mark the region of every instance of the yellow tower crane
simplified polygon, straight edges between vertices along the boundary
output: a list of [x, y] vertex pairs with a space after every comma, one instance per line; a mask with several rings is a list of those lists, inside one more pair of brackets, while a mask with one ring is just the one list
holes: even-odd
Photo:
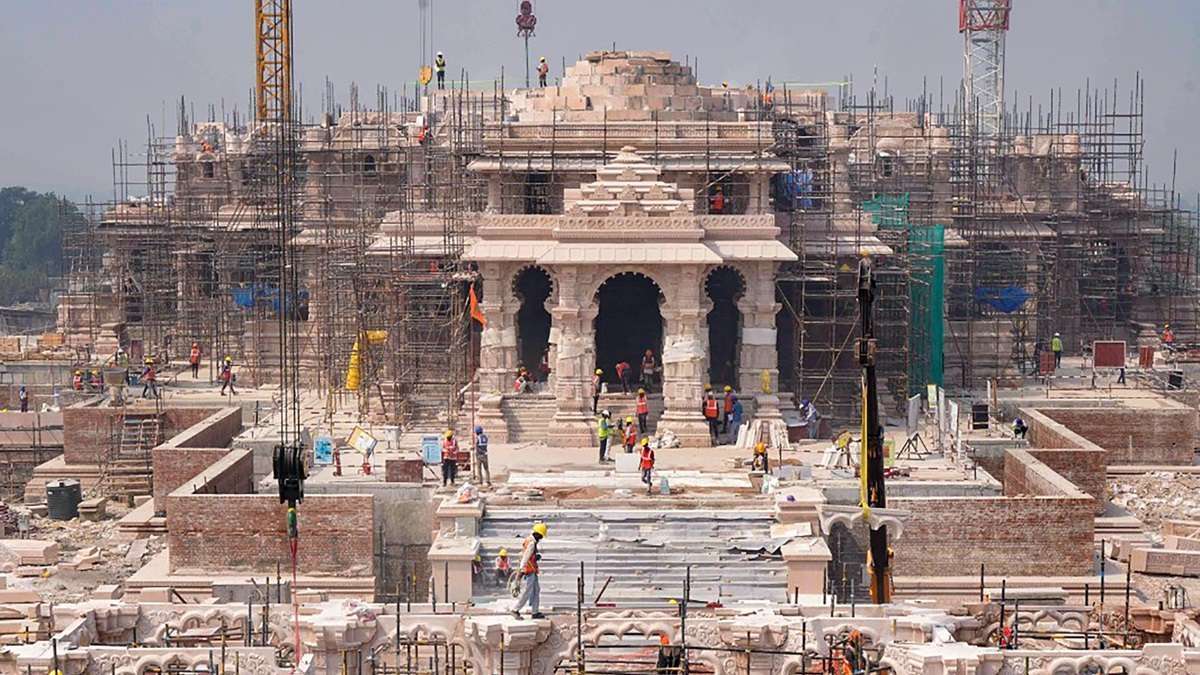
[[255, 0], [256, 36], [256, 109], [258, 122], [280, 122], [291, 114], [292, 70], [292, 13], [291, 0]]

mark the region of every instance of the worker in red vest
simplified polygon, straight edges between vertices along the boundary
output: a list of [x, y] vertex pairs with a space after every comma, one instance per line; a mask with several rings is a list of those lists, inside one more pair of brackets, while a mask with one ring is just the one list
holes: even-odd
[[453, 486], [456, 476], [459, 446], [452, 429], [447, 429], [444, 434], [444, 439], [442, 443], [442, 469], [443, 487], [448, 485]]
[[548, 528], [544, 523], [538, 522], [533, 525], [531, 533], [522, 543], [522, 555], [520, 563], [521, 588], [511, 615], [518, 619], [522, 618], [520, 611], [528, 604], [532, 612], [532, 618], [537, 619], [545, 618], [540, 611], [540, 599], [539, 564], [541, 556], [539, 550], [539, 542], [547, 536]]
[[142, 384], [143, 382], [142, 398], [146, 398], [148, 393], [155, 398], [160, 398], [157, 387], [157, 377], [154, 359], [148, 357], [145, 361], [145, 366], [141, 376]]
[[638, 433], [637, 429], [634, 425], [634, 420], [632, 416], [626, 416], [623, 434], [623, 441], [625, 448], [625, 452], [629, 454], [633, 453], [638, 437]]
[[632, 373], [630, 364], [626, 361], [620, 361], [615, 365], [615, 370], [621, 385], [623, 393], [628, 393], [632, 382]]
[[643, 434], [648, 433], [648, 421], [649, 405], [646, 390], [643, 388], [638, 390], [636, 402], [636, 413], [638, 421], [638, 431]]
[[72, 386], [74, 390], [78, 391], [82, 391], [83, 387], [83, 375], [81, 370], [75, 370], [73, 375], [72, 382]]
[[701, 409], [705, 419], [708, 424], [711, 438], [713, 445], [718, 445], [720, 418], [720, 410], [719, 403], [715, 398], [710, 387], [702, 403]]
[[719, 185], [715, 187], [715, 191], [710, 198], [710, 206], [709, 210], [710, 214], [723, 214], [725, 210], [726, 200], [722, 189]]
[[729, 425], [737, 398], [731, 386], [727, 385], [724, 388], [722, 424], [722, 433], [727, 433]]
[[655, 463], [655, 455], [654, 451], [649, 444], [649, 438], [643, 438], [641, 442], [639, 467], [642, 473], [642, 480], [647, 486], [648, 495], [651, 491], [652, 481], [652, 473]]
[[191, 348], [189, 356], [189, 363], [193, 377], [193, 379], [197, 380], [201, 357], [201, 350], [199, 342], [193, 342]]

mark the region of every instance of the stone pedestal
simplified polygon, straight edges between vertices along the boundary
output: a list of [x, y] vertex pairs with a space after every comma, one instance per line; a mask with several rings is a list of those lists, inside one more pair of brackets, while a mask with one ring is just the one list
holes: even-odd
[[463, 625], [464, 640], [473, 658], [483, 666], [483, 672], [519, 675], [530, 675], [533, 671], [533, 655], [536, 648], [546, 642], [554, 627], [548, 619], [534, 620], [521, 620], [501, 615], [497, 616], [474, 616], [466, 618]]
[[331, 602], [321, 606], [318, 613], [311, 615], [302, 615], [300, 621], [300, 632], [305, 657], [310, 658], [312, 662], [311, 674], [334, 675], [342, 672], [346, 652], [351, 662], [357, 663], [360, 654], [363, 662], [368, 662], [372, 643], [382, 636], [376, 614], [365, 605], [356, 603]]
[[456, 537], [443, 535], [436, 538], [429, 551], [428, 557], [433, 573], [433, 587], [430, 594], [440, 603], [465, 603], [469, 601], [472, 594], [473, 577], [471, 571], [474, 558], [479, 552], [480, 547], [479, 540], [473, 537]]
[[463, 504], [457, 503], [452, 499], [446, 499], [439, 506], [436, 513], [440, 532], [449, 533], [456, 537], [469, 538], [478, 536], [478, 524], [484, 513], [484, 506], [482, 500], [477, 499], [471, 502]]
[[787, 587], [789, 596], [798, 592], [801, 595], [813, 595], [822, 593], [822, 586], [828, 564], [832, 559], [831, 552], [823, 539], [816, 537], [809, 539], [796, 539], [783, 546], [782, 553], [787, 569]]
[[490, 394], [481, 394], [478, 399], [477, 418], [477, 425], [482, 426], [491, 443], [510, 443], [510, 435], [505, 417], [502, 411], [502, 395], [492, 393]]

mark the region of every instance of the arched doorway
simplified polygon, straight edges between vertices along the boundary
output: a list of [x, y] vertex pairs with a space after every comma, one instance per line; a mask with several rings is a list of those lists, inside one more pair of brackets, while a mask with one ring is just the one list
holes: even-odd
[[523, 365], [540, 380], [543, 377], [539, 369], [544, 354], [548, 348], [551, 323], [551, 316], [544, 306], [552, 290], [552, 281], [547, 271], [539, 267], [531, 266], [520, 271], [513, 280], [513, 293], [521, 303], [517, 315], [517, 333], [519, 365]]
[[647, 276], [632, 272], [626, 272], [614, 276], [605, 281], [597, 291], [598, 314], [595, 321], [596, 367], [604, 371], [604, 380], [612, 384], [619, 383], [614, 366], [621, 361], [627, 361], [632, 367], [631, 379], [636, 382], [640, 377], [640, 363], [645, 350], [652, 349], [660, 358], [663, 332], [663, 322], [660, 307], [664, 295], [658, 285]]
[[721, 266], [713, 270], [708, 276], [705, 283], [705, 291], [712, 303], [712, 308], [707, 316], [709, 351], [709, 382], [716, 388], [725, 385], [738, 387], [739, 350], [742, 318], [736, 302], [745, 293], [745, 281], [733, 267]]

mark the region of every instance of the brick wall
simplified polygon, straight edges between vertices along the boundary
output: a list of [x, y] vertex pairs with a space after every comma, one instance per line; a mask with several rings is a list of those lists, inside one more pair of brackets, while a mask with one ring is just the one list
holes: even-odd
[[[171, 428], [183, 428], [179, 432], [174, 434], [164, 442], [162, 446], [181, 448], [223, 448], [229, 445], [232, 440], [242, 429], [242, 411], [237, 406], [214, 411], [210, 409], [182, 409], [178, 415], [171, 415], [171, 410], [165, 411]], [[178, 426], [199, 415], [204, 415], [185, 427]]]
[[1094, 509], [1096, 514], [1101, 514], [1107, 501], [1106, 478], [1106, 451], [1097, 447], [1074, 449], [1028, 448], [1028, 453], [1046, 465], [1096, 500]]
[[[99, 464], [110, 447], [113, 433], [119, 437], [122, 409], [97, 404], [103, 399], [97, 397], [63, 409], [63, 449], [64, 459], [67, 464]], [[164, 410], [161, 427], [163, 437], [168, 439], [180, 431], [196, 424], [208, 417], [219, 409], [211, 407], [171, 408]], [[129, 412], [140, 412], [140, 408], [130, 408]]]
[[[251, 494], [253, 457], [250, 450], [231, 450], [194, 480], [189, 481], [165, 497], [170, 571], [176, 573], [271, 572], [279, 565], [291, 563], [286, 527], [286, 506], [280, 503], [276, 494]], [[370, 495], [312, 495], [299, 506], [300, 536], [297, 567], [300, 574], [335, 574], [345, 576], [369, 576], [373, 574], [375, 529], [373, 499]]]
[[228, 448], [181, 448], [158, 446], [152, 450], [153, 474], [153, 495], [156, 511], [163, 512], [166, 508], [165, 497], [212, 465], [230, 452]]
[[1191, 465], [1200, 432], [1200, 418], [1195, 410], [1165, 400], [1161, 408], [1038, 408], [1040, 412], [1108, 451], [1107, 461], [1109, 465], [1145, 464]]
[[1009, 450], [1004, 461], [1005, 497], [904, 498], [889, 500], [889, 506], [911, 511], [902, 536], [896, 543], [896, 576], [959, 576], [978, 575], [980, 563], [986, 564], [989, 574], [1017, 576], [1062, 576], [1091, 574], [1094, 530], [1094, 500], [1023, 450]]

